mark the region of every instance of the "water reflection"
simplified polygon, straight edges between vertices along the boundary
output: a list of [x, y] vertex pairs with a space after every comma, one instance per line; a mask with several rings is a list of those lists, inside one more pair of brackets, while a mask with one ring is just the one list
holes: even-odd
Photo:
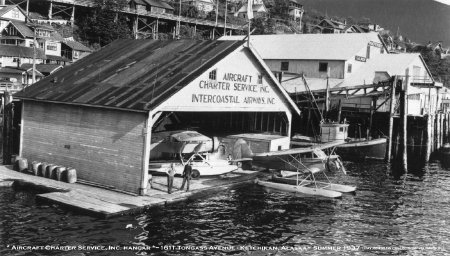
[[[5, 247], [12, 244], [104, 245], [130, 246], [135, 245], [148, 246], [146, 250], [109, 252], [91, 251], [77, 251], [85, 255], [140, 255], [160, 253], [163, 248], [172, 249], [162, 252], [167, 255], [239, 255], [245, 253], [254, 253], [251, 246], [257, 247], [270, 246], [263, 254], [291, 255], [289, 249], [281, 250], [282, 246], [308, 249], [296, 252], [305, 255], [442, 255], [450, 253], [449, 241], [450, 229], [447, 222], [450, 214], [450, 171], [436, 162], [401, 174], [394, 165], [375, 163], [346, 163], [348, 176], [336, 174], [334, 178], [341, 183], [358, 185], [358, 192], [354, 195], [347, 195], [338, 200], [309, 197], [298, 197], [288, 193], [270, 191], [254, 184], [246, 184], [208, 198], [199, 198], [161, 208], [155, 208], [137, 216], [126, 216], [109, 220], [101, 220], [73, 213], [57, 206], [36, 204], [33, 193], [0, 188], [0, 234], [1, 242], [0, 255], [17, 255]], [[202, 246], [217, 246], [223, 249], [211, 250], [194, 249]], [[59, 251], [46, 251], [41, 255], [67, 255]], [[344, 253], [333, 250], [339, 247], [347, 246]], [[440, 247], [436, 249], [417, 249], [416, 247]], [[397, 247], [389, 249], [381, 247]]]

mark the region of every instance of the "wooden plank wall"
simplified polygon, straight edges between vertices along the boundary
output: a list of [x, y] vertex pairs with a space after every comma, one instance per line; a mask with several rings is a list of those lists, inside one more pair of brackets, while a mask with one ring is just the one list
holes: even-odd
[[139, 113], [68, 105], [26, 101], [24, 105], [22, 149], [22, 156], [30, 161], [41, 161], [77, 169], [78, 178], [108, 185], [127, 192], [138, 193], [140, 182], [144, 141], [143, 130], [146, 117], [146, 113]]

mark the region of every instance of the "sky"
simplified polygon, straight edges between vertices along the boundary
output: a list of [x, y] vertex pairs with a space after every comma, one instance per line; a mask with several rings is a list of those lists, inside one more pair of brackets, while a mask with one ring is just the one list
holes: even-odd
[[429, 42], [436, 42], [441, 41], [445, 47], [450, 47], [450, 0], [300, 0], [306, 11], [314, 9], [323, 13], [327, 13], [329, 17], [337, 16], [345, 18], [350, 16], [357, 20], [366, 17], [370, 18], [373, 23], [379, 24], [386, 29], [389, 29], [394, 35], [398, 32], [402, 35], [417, 43], [425, 44]]
[[435, 0], [435, 1], [445, 4], [450, 5], [450, 0]]

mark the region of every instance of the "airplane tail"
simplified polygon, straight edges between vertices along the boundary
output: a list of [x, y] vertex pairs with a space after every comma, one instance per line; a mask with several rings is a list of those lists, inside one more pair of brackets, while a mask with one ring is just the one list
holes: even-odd
[[233, 148], [232, 155], [233, 159], [240, 159], [247, 158], [251, 158], [253, 157], [253, 153], [246, 141], [243, 139], [239, 139], [234, 143]]

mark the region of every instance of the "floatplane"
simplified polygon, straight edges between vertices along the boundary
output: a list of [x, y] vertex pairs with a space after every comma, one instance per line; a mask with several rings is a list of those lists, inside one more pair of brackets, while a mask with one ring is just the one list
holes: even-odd
[[165, 173], [172, 163], [175, 170], [175, 175], [182, 175], [185, 165], [191, 162], [192, 168], [192, 177], [197, 178], [201, 176], [212, 176], [225, 174], [238, 169], [236, 165], [232, 165], [228, 160], [220, 159], [217, 151], [220, 145], [219, 141], [216, 137], [210, 138], [196, 131], [190, 130], [180, 130], [176, 131], [166, 131], [157, 133], [152, 137], [151, 146], [151, 151], [150, 155], [159, 158], [169, 158], [172, 160], [164, 161], [158, 160], [149, 162], [149, 172]]
[[[328, 157], [322, 150], [326, 148], [335, 147], [343, 142], [332, 142], [317, 145], [305, 148], [294, 148], [285, 150], [262, 153], [254, 155], [253, 159], [260, 159], [263, 165], [275, 167], [285, 167], [291, 175], [281, 177], [274, 174], [271, 180], [268, 181], [256, 180], [256, 183], [262, 186], [279, 190], [298, 193], [315, 196], [322, 196], [332, 198], [337, 198], [342, 197], [342, 193], [351, 193], [356, 191], [356, 187], [331, 183], [330, 179], [326, 174], [326, 168], [321, 168], [310, 164], [311, 158], [304, 157], [309, 154], [315, 154], [323, 157], [316, 158], [324, 162], [333, 160], [340, 168], [345, 174], [345, 169], [337, 155], [330, 154]], [[325, 178], [324, 181], [317, 179], [319, 175]]]

